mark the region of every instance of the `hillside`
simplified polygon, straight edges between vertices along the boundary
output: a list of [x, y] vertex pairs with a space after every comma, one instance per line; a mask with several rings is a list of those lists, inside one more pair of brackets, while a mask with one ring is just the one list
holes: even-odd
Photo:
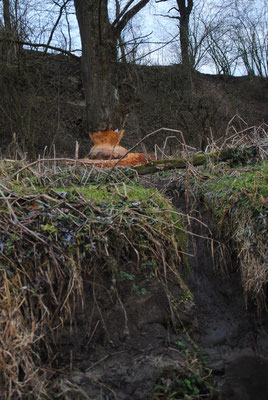
[[[190, 108], [182, 102], [180, 74], [180, 65], [163, 67], [159, 66], [140, 66], [119, 64], [118, 69], [118, 79], [123, 119], [128, 114], [125, 133], [122, 144], [128, 148], [148, 133], [163, 127], [181, 131], [187, 144], [204, 150], [208, 143], [206, 137], [217, 139], [225, 135], [227, 126], [230, 132], [239, 131], [249, 126], [257, 126], [268, 120], [268, 86], [267, 79], [256, 77], [236, 77], [204, 75], [196, 72], [193, 77], [194, 86], [193, 103]], [[76, 140], [80, 145], [80, 157], [86, 156], [92, 144], [88, 137], [85, 118], [85, 107], [81, 78], [80, 61], [71, 59], [62, 55], [45, 54], [35, 51], [22, 51], [16, 63], [8, 65], [2, 63], [0, 77], [1, 95], [0, 104], [1, 108], [0, 121], [1, 152], [8, 157], [14, 156], [17, 148], [28, 153], [28, 157], [35, 159], [44, 153], [53, 155], [73, 157]], [[168, 139], [164, 150], [172, 154], [182, 140], [180, 132], [161, 132], [154, 135], [144, 143], [148, 151], [153, 152], [156, 144], [162, 149], [167, 137], [174, 137]], [[236, 114], [243, 118], [232, 121]]]

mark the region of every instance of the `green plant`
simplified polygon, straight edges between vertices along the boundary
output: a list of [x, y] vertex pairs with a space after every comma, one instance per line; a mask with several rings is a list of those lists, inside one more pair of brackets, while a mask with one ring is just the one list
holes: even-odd
[[174, 343], [178, 346], [178, 347], [180, 350], [184, 350], [186, 346], [187, 345], [183, 342], [185, 341], [179, 340]]
[[181, 297], [180, 298], [180, 302], [182, 303], [186, 303], [191, 300], [193, 299], [193, 295], [190, 290], [186, 289], [183, 292]]
[[199, 371], [194, 372], [190, 370], [185, 371], [185, 368], [177, 368], [173, 369], [169, 368], [165, 368], [161, 373], [157, 380], [156, 384], [154, 388], [152, 399], [155, 400], [161, 399], [170, 400], [181, 400], [200, 399], [207, 398], [211, 399], [211, 391], [210, 386], [208, 382], [207, 376], [202, 376]]
[[144, 295], [148, 292], [147, 291], [145, 288], [140, 288], [137, 284], [133, 283], [132, 288], [132, 292], [139, 296]]
[[131, 280], [131, 281], [135, 280], [135, 276], [134, 274], [130, 274], [126, 272], [122, 271], [120, 271], [120, 277], [124, 279]]

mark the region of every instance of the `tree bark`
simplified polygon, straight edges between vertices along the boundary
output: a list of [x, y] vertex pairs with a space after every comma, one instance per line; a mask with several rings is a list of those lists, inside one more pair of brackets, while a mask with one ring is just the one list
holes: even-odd
[[1, 55], [5, 61], [9, 64], [13, 62], [17, 58], [18, 45], [16, 41], [18, 37], [16, 25], [14, 22], [14, 17], [12, 13], [10, 2], [9, 0], [3, 0], [3, 13], [4, 29], [0, 39], [2, 43], [0, 51], [1, 51]]
[[12, 31], [11, 17], [10, 8], [10, 1], [8, 0], [3, 0], [3, 15], [5, 31], [9, 33]]

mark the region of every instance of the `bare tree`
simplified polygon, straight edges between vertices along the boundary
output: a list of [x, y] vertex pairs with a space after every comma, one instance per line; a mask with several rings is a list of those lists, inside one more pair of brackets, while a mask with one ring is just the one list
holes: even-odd
[[1, 32], [0, 36], [1, 42], [0, 41], [2, 57], [9, 63], [13, 62], [13, 61], [17, 56], [19, 46], [18, 44], [19, 38], [23, 36], [24, 28], [23, 19], [24, 15], [19, 11], [21, 11], [19, 6], [18, 1], [3, 0], [2, 11], [2, 17], [3, 23]]
[[210, 44], [208, 40], [210, 36], [219, 31], [223, 25], [223, 21], [221, 12], [215, 7], [210, 7], [208, 0], [199, 0], [194, 6], [191, 15], [191, 19], [189, 29], [189, 34], [190, 60], [192, 65], [194, 69], [200, 68], [203, 64], [207, 64], [209, 61], [209, 50]]
[[238, 69], [240, 73], [245, 71], [249, 75], [268, 76], [268, 70], [267, 60], [268, 50], [267, 42], [268, 36], [268, 7], [266, 1], [256, 0], [233, 0], [227, 4], [219, 1], [219, 5], [213, 8], [219, 16], [213, 28], [208, 30], [208, 34], [204, 42], [207, 47], [207, 51], [211, 61], [215, 68], [218, 74], [222, 74], [233, 75]]
[[177, 10], [179, 14], [178, 17], [180, 23], [179, 25], [180, 37], [181, 57], [182, 61], [182, 65], [185, 70], [190, 70], [192, 66], [191, 63], [190, 52], [189, 29], [190, 14], [191, 14], [193, 7], [193, 0], [176, 0], [178, 6]]
[[12, 30], [11, 15], [11, 10], [10, 1], [8, 0], [3, 0], [3, 13], [4, 27], [6, 31], [10, 31]]
[[230, 40], [229, 32], [228, 28], [226, 31], [224, 26], [219, 26], [218, 29], [211, 31], [208, 35], [206, 39], [208, 46], [208, 53], [213, 61], [215, 67], [218, 74], [229, 75], [233, 75], [237, 65], [237, 56], [234, 50], [234, 44], [232, 40]]
[[51, 30], [47, 44], [47, 46], [45, 49], [45, 53], [47, 52], [48, 48], [50, 45], [53, 38], [53, 36], [57, 27], [60, 22], [60, 21], [68, 3], [71, 1], [69, 0], [64, 0], [61, 5], [53, 0], [53, 3], [57, 5], [59, 8], [59, 13], [55, 23], [52, 29]]
[[241, 59], [248, 74], [249, 75], [256, 75], [264, 77], [268, 77], [268, 7], [265, 1], [256, 8], [256, 4], [248, 3], [246, 8], [240, 1], [236, 1], [234, 5], [234, 21], [232, 31], [232, 39], [236, 47], [237, 52], [237, 56]]

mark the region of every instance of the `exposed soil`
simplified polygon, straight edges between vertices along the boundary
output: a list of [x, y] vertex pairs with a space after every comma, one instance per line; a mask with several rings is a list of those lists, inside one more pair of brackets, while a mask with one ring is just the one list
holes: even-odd
[[[194, 220], [191, 224], [191, 232], [197, 235], [191, 237], [193, 255], [192, 262], [192, 273], [188, 283], [191, 290], [194, 294], [199, 335], [196, 339], [205, 358], [208, 367], [212, 369], [216, 385], [220, 393], [220, 398], [224, 400], [255, 399], [259, 398], [268, 399], [268, 393], [265, 389], [268, 373], [268, 368], [267, 360], [258, 357], [268, 357], [268, 317], [266, 312], [257, 315], [255, 306], [244, 299], [239, 268], [235, 254], [228, 255], [217, 243], [218, 236], [216, 227], [211, 212], [203, 205], [199, 203], [197, 211], [191, 212], [191, 216], [199, 219], [204, 225]], [[179, 194], [171, 188], [168, 192], [169, 196], [173, 194], [173, 200], [175, 204], [185, 210], [184, 192]], [[199, 237], [199, 235], [213, 238], [215, 243]], [[256, 390], [248, 390], [249, 386], [254, 386]], [[258, 362], [261, 366], [256, 369]]]
[[[106, 344], [103, 344], [103, 337], [99, 337], [92, 342], [87, 338], [88, 345], [80, 346], [80, 353], [74, 352], [74, 371], [69, 378], [71, 382], [76, 383], [83, 386], [83, 390], [93, 399], [151, 399], [153, 386], [160, 368], [176, 365], [180, 358], [178, 350], [174, 344], [177, 337], [169, 325], [168, 305], [165, 294], [162, 288], [155, 284], [147, 285], [148, 294], [138, 297], [130, 294], [124, 302], [125, 309], [128, 316], [128, 329], [124, 331], [124, 325], [121, 318], [122, 309], [119, 305], [104, 316], [110, 336]], [[176, 291], [176, 286], [174, 286], [174, 294]], [[85, 327], [80, 327], [83, 332]]]
[[[255, 372], [255, 365], [260, 355], [268, 357], [268, 321], [266, 312], [258, 318], [254, 305], [250, 305], [246, 308], [237, 265], [229, 264], [228, 277], [213, 271], [213, 263], [208, 245], [201, 245], [198, 239], [197, 255], [193, 263], [193, 273], [190, 283], [190, 288], [194, 294], [197, 314], [199, 334], [197, 341], [206, 360], [208, 367], [212, 369], [216, 384], [221, 391], [223, 383], [225, 392], [228, 388], [228, 396], [223, 395], [222, 399], [252, 399], [261, 398], [256, 395], [257, 392], [250, 394], [247, 390], [249, 383], [258, 386], [261, 393], [264, 388], [263, 374], [259, 376]], [[249, 360], [246, 372], [240, 375], [234, 370], [232, 362], [238, 364], [240, 355], [247, 355]], [[231, 396], [234, 379], [237, 387], [235, 394]], [[268, 370], [265, 363], [265, 373], [267, 378]], [[244, 368], [243, 357], [240, 366]], [[244, 374], [247, 376], [246, 380], [242, 379]], [[226, 371], [227, 381], [223, 376]], [[268, 399], [268, 391], [265, 395]], [[243, 396], [246, 392], [247, 396]]]
[[[185, 353], [177, 343], [186, 343], [189, 349], [195, 341], [199, 349], [198, 354], [211, 371], [216, 391], [215, 395], [204, 394], [202, 398], [228, 400], [257, 400], [268, 399], [267, 383], [268, 367], [268, 322], [267, 313], [257, 316], [255, 307], [251, 304], [245, 305], [238, 269], [235, 258], [218, 258], [217, 242], [214, 242], [215, 250], [212, 257], [212, 240], [199, 238], [201, 234], [216, 239], [216, 234], [211, 217], [201, 204], [197, 215], [213, 232], [209, 236], [207, 227], [194, 221], [189, 228], [196, 236], [189, 236], [190, 252], [194, 255], [191, 259], [191, 273], [184, 272], [184, 279], [194, 296], [193, 301], [181, 302], [181, 290], [178, 284], [171, 283], [169, 288], [181, 307], [179, 311], [182, 324], [176, 330], [172, 325], [167, 296], [161, 284], [151, 282], [141, 274], [139, 286], [145, 288], [146, 293], [133, 294], [127, 286], [122, 298], [123, 306], [120, 302], [112, 309], [107, 309], [102, 317], [106, 321], [107, 333], [99, 329], [92, 298], [87, 298], [86, 305], [88, 324], [96, 324], [96, 330], [91, 337], [87, 337], [87, 327], [84, 315], [77, 319], [77, 329], [70, 338], [69, 334], [62, 341], [62, 356], [61, 365], [71, 365], [74, 370], [70, 373], [66, 372], [66, 387], [70, 388], [72, 384], [81, 389], [81, 398], [102, 399], [136, 400], [158, 398], [153, 396], [154, 388], [157, 381], [170, 385], [174, 368], [183, 370], [185, 366]], [[164, 189], [168, 196], [173, 198], [174, 203], [180, 210], [185, 211], [184, 193], [178, 194], [175, 187], [169, 187]], [[159, 189], [163, 188], [163, 184], [158, 182]], [[102, 303], [106, 300], [99, 298]], [[178, 399], [185, 397], [171, 397]]]

